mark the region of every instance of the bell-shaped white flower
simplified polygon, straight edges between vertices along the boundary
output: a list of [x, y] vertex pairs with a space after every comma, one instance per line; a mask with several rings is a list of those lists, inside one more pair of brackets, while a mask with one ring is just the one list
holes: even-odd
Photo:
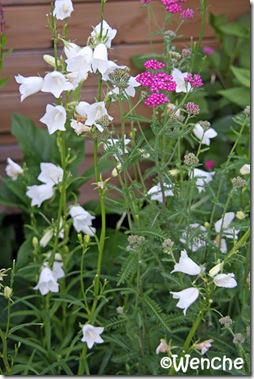
[[219, 234], [220, 234], [226, 238], [234, 239], [238, 239], [238, 233], [241, 231], [232, 227], [229, 227], [231, 223], [235, 217], [235, 213], [233, 212], [228, 212], [224, 214], [224, 218], [222, 221], [222, 218], [217, 221], [214, 225], [215, 231]]
[[43, 162], [40, 165], [41, 172], [38, 177], [39, 178], [37, 179], [46, 184], [54, 185], [59, 183], [62, 182], [63, 178], [64, 171], [63, 170], [61, 167], [54, 165], [56, 164]]
[[160, 339], [160, 343], [158, 347], [156, 349], [156, 354], [162, 353], [170, 351], [170, 346], [166, 343], [165, 339]]
[[18, 176], [23, 174], [23, 170], [21, 166], [16, 163], [10, 158], [8, 156], [7, 161], [7, 165], [5, 169], [7, 176], [11, 177], [13, 181], [14, 180], [17, 180]]
[[208, 146], [210, 145], [210, 139], [215, 137], [217, 136], [217, 132], [212, 128], [210, 128], [206, 130], [198, 123], [196, 124], [195, 125], [193, 131], [194, 135], [202, 142], [200, 143]]
[[76, 121], [77, 120], [72, 120], [70, 124], [70, 125], [75, 131], [77, 135], [80, 135], [84, 133], [90, 132], [90, 129], [92, 129], [84, 124], [84, 123]]
[[174, 270], [171, 271], [171, 273], [178, 272], [187, 273], [185, 274], [192, 275], [199, 275], [201, 271], [201, 269], [193, 260], [189, 258], [187, 253], [186, 250], [182, 250], [181, 252], [181, 256], [179, 262], [174, 265]]
[[30, 198], [32, 199], [31, 205], [40, 207], [43, 201], [50, 199], [54, 194], [53, 186], [49, 184], [41, 184], [43, 185], [38, 185], [28, 186], [27, 189], [26, 195]]
[[17, 83], [21, 84], [19, 88], [19, 91], [21, 95], [21, 102], [27, 97], [40, 91], [42, 87], [43, 83], [43, 78], [39, 77], [33, 77], [35, 76], [29, 77], [23, 77], [23, 76], [19, 74], [18, 76], [15, 76], [15, 79]]
[[190, 91], [191, 89], [191, 84], [187, 82], [185, 82], [184, 78], [186, 78], [188, 74], [188, 72], [186, 72], [182, 73], [179, 69], [175, 68], [174, 68], [171, 74], [173, 77], [173, 79], [176, 83], [176, 90], [175, 88], [176, 93], [184, 92], [185, 93]]
[[103, 41], [107, 48], [109, 48], [111, 47], [111, 43], [115, 36], [117, 32], [117, 30], [110, 27], [106, 21], [104, 20], [103, 19], [102, 26], [102, 35], [100, 38], [101, 30], [101, 23], [98, 24], [91, 33], [91, 35], [95, 44], [99, 43]]
[[185, 244], [188, 242], [188, 248], [193, 252], [195, 252], [206, 245], [207, 230], [204, 226], [197, 223], [193, 223], [195, 224], [190, 224], [189, 227], [190, 229], [188, 233], [187, 232], [183, 232], [179, 242], [181, 242]]
[[97, 122], [104, 116], [107, 116], [109, 120], [113, 120], [113, 118], [112, 117], [108, 115], [107, 110], [103, 101], [99, 102], [96, 102], [92, 104], [87, 103], [82, 101], [78, 104], [76, 108], [76, 112], [83, 117], [87, 118], [86, 119], [83, 124], [90, 127], [94, 125], [101, 132], [103, 131], [103, 127]]
[[[105, 149], [106, 150], [111, 147], [115, 147], [117, 151], [117, 154], [113, 154], [113, 155], [117, 161], [119, 161], [119, 157], [117, 156], [122, 155], [128, 153], [128, 151], [125, 147], [123, 152], [122, 145], [122, 140], [120, 139], [108, 139], [105, 143], [104, 147]], [[128, 145], [129, 144], [131, 140], [129, 139], [124, 135], [124, 146]]]
[[206, 340], [197, 344], [193, 344], [194, 348], [198, 350], [201, 350], [201, 354], [203, 355], [212, 347], [212, 343], [215, 341], [213, 339], [209, 339], [207, 340]]
[[183, 312], [185, 316], [186, 314], [186, 312], [189, 306], [196, 301], [199, 295], [199, 291], [198, 289], [194, 287], [190, 287], [179, 292], [170, 292], [170, 294], [172, 294], [174, 299], [179, 299], [178, 303], [175, 305], [179, 308], [184, 310]]
[[55, 0], [53, 15], [59, 20], [63, 20], [66, 18], [70, 17], [71, 14], [73, 10], [73, 5], [71, 0]]
[[205, 190], [204, 186], [210, 182], [211, 182], [215, 173], [216, 172], [207, 172], [203, 170], [195, 168], [194, 169], [190, 175], [193, 175], [196, 179], [196, 185], [199, 192], [200, 193], [204, 191], [206, 191]]
[[58, 99], [63, 91], [69, 91], [74, 89], [74, 85], [70, 83], [63, 74], [57, 71], [53, 71], [53, 72], [48, 73], [44, 78], [43, 84], [41, 90], [43, 92], [47, 92], [52, 93]]
[[67, 71], [70, 72], [77, 72], [80, 79], [81, 78], [86, 78], [88, 72], [92, 72], [91, 65], [93, 58], [93, 51], [91, 47], [90, 46], [86, 46], [80, 50], [77, 54], [70, 57], [66, 59], [67, 67]]
[[80, 52], [82, 48], [78, 45], [72, 42], [66, 42], [65, 40], [64, 52], [67, 58], [75, 57]]
[[53, 293], [59, 292], [59, 285], [57, 282], [55, 277], [54, 276], [52, 271], [48, 267], [44, 267], [41, 271], [38, 283], [33, 289], [35, 290], [39, 290], [40, 291], [42, 295], [46, 295], [49, 292], [55, 292]]
[[250, 164], [245, 164], [241, 167], [240, 172], [241, 175], [246, 175], [250, 174]]
[[107, 71], [108, 65], [108, 56], [107, 47], [102, 42], [95, 47], [93, 54], [92, 65], [93, 72], [96, 73], [97, 69], [101, 74], [103, 74]]
[[219, 287], [229, 288], [233, 288], [237, 286], [237, 283], [235, 279], [234, 280], [235, 275], [232, 273], [228, 273], [230, 274], [219, 274], [215, 276], [213, 282], [214, 280], [215, 285]]
[[40, 119], [41, 122], [47, 125], [49, 134], [53, 134], [54, 132], [58, 130], [65, 131], [65, 124], [67, 116], [66, 115], [66, 111], [64, 107], [60, 105], [56, 106], [54, 106], [50, 104], [48, 104], [46, 108], [46, 112], [44, 116]]
[[87, 235], [92, 236], [95, 234], [96, 230], [92, 225], [92, 220], [96, 218], [93, 216], [83, 208], [81, 206], [77, 205], [78, 206], [72, 206], [70, 209], [70, 214], [73, 219], [73, 225], [75, 229], [78, 233], [82, 232]]
[[62, 270], [63, 263], [58, 261], [54, 261], [52, 270], [53, 274], [53, 275], [57, 281], [58, 278], [59, 279], [63, 278], [65, 275], [63, 269]]
[[94, 327], [93, 325], [87, 324], [83, 326], [82, 327], [83, 336], [81, 340], [82, 342], [86, 342], [89, 349], [90, 349], [93, 347], [94, 343], [98, 343], [99, 344], [104, 343], [104, 341], [100, 336], [101, 332], [102, 334], [104, 330], [104, 327]]
[[[54, 261], [52, 270], [53, 276], [55, 280], [63, 278], [65, 276], [64, 272], [62, 268], [63, 264], [63, 262], [61, 262], [62, 257], [61, 256], [59, 253], [56, 253], [55, 256], [55, 261]], [[48, 262], [43, 262], [45, 263], [41, 266], [44, 267], [48, 267]], [[47, 254], [48, 258], [49, 258], [51, 254], [50, 252]], [[58, 260], [56, 259], [61, 258]]]
[[[159, 184], [157, 184], [149, 189], [147, 193], [148, 196], [150, 196], [151, 200], [156, 200], [160, 202], [164, 201], [163, 200], [161, 185]], [[170, 196], [174, 196], [174, 194], [172, 190], [172, 186], [168, 184], [164, 183], [163, 184], [164, 192], [164, 196], [166, 197]]]

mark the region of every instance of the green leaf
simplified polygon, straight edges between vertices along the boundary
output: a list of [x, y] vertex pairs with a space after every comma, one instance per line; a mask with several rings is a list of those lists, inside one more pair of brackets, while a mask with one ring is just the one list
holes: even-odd
[[251, 51], [250, 46], [250, 42], [248, 41], [244, 41], [241, 46], [241, 53], [239, 56], [239, 66], [250, 69], [251, 63], [251, 57], [250, 55]]
[[241, 84], [248, 88], [250, 88], [250, 70], [233, 66], [230, 66], [231, 70], [236, 78], [240, 83]]
[[152, 59], [161, 59], [161, 55], [159, 54], [153, 53], [149, 53], [151, 54], [141, 55], [135, 55], [131, 57], [131, 61], [134, 66], [138, 69], [140, 70], [144, 70], [144, 64], [147, 60]]
[[3, 77], [5, 78], [0, 79], [0, 89], [2, 87], [8, 82], [9, 78], [7, 77]]
[[32, 242], [33, 235], [31, 233], [31, 235], [26, 237], [28, 238], [23, 242], [18, 251], [17, 255], [16, 266], [16, 270], [18, 271], [20, 269], [29, 265], [29, 263], [33, 261], [33, 257], [32, 250], [33, 249]]
[[24, 183], [20, 180], [13, 181], [12, 179], [8, 178], [6, 178], [2, 179], [4, 185], [0, 187], [0, 204], [19, 208], [26, 210], [29, 206], [28, 199], [25, 194], [26, 190]]
[[227, 99], [233, 103], [238, 105], [242, 107], [244, 107], [250, 104], [250, 92], [247, 88], [243, 87], [234, 87], [234, 88], [218, 91], [219, 94]]
[[0, 36], [0, 48], [3, 48], [6, 44], [6, 39], [7, 41], [6, 34], [5, 33], [1, 33]]
[[246, 39], [250, 38], [249, 30], [248, 28], [236, 22], [234, 23], [230, 23], [223, 25], [222, 24], [219, 28], [221, 31], [227, 35], [229, 35]]
[[12, 133], [18, 140], [20, 146], [24, 153], [24, 158], [28, 166], [38, 166], [42, 162], [51, 162], [53, 159], [53, 150], [55, 137], [50, 135], [46, 129], [42, 129], [37, 127], [32, 120], [24, 116], [16, 114], [12, 114], [12, 122], [11, 129]]

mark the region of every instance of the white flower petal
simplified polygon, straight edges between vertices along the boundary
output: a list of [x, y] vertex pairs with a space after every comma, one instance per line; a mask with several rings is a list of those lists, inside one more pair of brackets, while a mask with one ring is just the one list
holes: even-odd
[[37, 179], [46, 184], [50, 184], [51, 186], [56, 184], [62, 182], [64, 173], [62, 168], [51, 163], [42, 162], [40, 165], [41, 172], [38, 177], [39, 178]]
[[7, 176], [11, 177], [13, 181], [14, 180], [17, 180], [18, 176], [23, 174], [23, 170], [21, 166], [16, 163], [10, 158], [8, 156], [7, 161], [7, 165], [5, 169]]
[[73, 10], [73, 5], [71, 0], [55, 0], [54, 10], [53, 11], [53, 15], [59, 20], [63, 20], [66, 18], [70, 17], [71, 14]]
[[186, 250], [182, 250], [181, 252], [181, 256], [179, 261], [180, 262], [175, 264], [174, 268], [175, 269], [170, 272], [172, 273], [176, 272], [180, 272], [185, 273], [189, 275], [199, 275], [201, 271], [201, 269], [193, 260], [188, 257]]
[[56, 280], [54, 276], [52, 271], [47, 267], [44, 267], [41, 272], [40, 275], [38, 284], [32, 289], [38, 290], [40, 291], [43, 296], [49, 292], [53, 292], [55, 293], [59, 291], [59, 285]]
[[43, 201], [50, 199], [54, 194], [53, 186], [48, 184], [41, 184], [43, 185], [38, 185], [28, 186], [27, 189], [26, 195], [30, 198], [32, 199], [31, 205], [40, 207]]
[[46, 108], [46, 112], [44, 116], [40, 119], [41, 122], [47, 125], [49, 133], [49, 134], [53, 134], [54, 132], [58, 130], [65, 131], [65, 123], [67, 118], [66, 113], [66, 111], [63, 106], [59, 105], [60, 106], [53, 106], [49, 103]]
[[43, 82], [43, 78], [37, 77], [31, 76], [33, 77], [24, 77], [21, 75], [17, 75], [19, 76], [15, 76], [15, 80], [20, 84], [19, 91], [21, 95], [21, 102], [27, 97], [40, 91], [42, 87]]
[[185, 310], [183, 312], [185, 316], [186, 314], [186, 312], [189, 306], [196, 301], [199, 295], [199, 293], [198, 289], [194, 287], [190, 287], [179, 292], [170, 292], [170, 294], [172, 294], [174, 299], [179, 299], [179, 300], [176, 306], [180, 308]]
[[230, 274], [219, 274], [214, 277], [214, 282], [216, 286], [220, 287], [229, 288], [233, 288], [237, 286], [237, 283], [235, 279], [233, 278], [235, 277], [233, 273], [228, 273]]
[[104, 342], [102, 338], [100, 336], [101, 333], [103, 333], [104, 329], [103, 327], [95, 327], [89, 324], [87, 324], [83, 326], [82, 329], [83, 336], [81, 340], [82, 342], [86, 342], [89, 349], [90, 349], [93, 347], [94, 343], [96, 343], [100, 344]]

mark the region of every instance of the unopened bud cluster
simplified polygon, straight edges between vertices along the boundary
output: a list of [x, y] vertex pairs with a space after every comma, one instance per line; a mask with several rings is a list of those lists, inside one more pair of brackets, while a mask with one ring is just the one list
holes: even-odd
[[235, 189], [242, 188], [246, 186], [247, 183], [246, 180], [239, 176], [236, 177], [231, 180], [234, 190]]
[[96, 124], [97, 123], [103, 127], [105, 128], [106, 127], [110, 124], [110, 121], [108, 115], [103, 115], [100, 119], [96, 120]]
[[168, 54], [169, 58], [171, 59], [172, 63], [176, 63], [177, 61], [181, 59], [181, 54], [177, 52], [173, 51], [170, 51]]
[[174, 242], [170, 239], [165, 239], [162, 244], [163, 249], [163, 253], [169, 254], [172, 253], [172, 249], [174, 245]]
[[176, 33], [175, 32], [171, 30], [167, 30], [166, 32], [165, 30], [164, 36], [164, 40], [166, 41], [170, 41], [176, 37]]
[[182, 57], [185, 58], [190, 58], [192, 55], [192, 53], [190, 49], [188, 49], [184, 48], [182, 51]]
[[245, 107], [244, 112], [246, 115], [250, 115], [250, 106], [249, 105]]
[[130, 78], [130, 74], [129, 73], [130, 69], [127, 67], [123, 67], [125, 68], [116, 68], [113, 72], [109, 74], [110, 82], [111, 80], [112, 84], [121, 89], [125, 89], [129, 86], [128, 82]]
[[209, 121], [199, 121], [199, 123], [202, 127], [204, 131], [208, 130], [209, 129], [211, 125]]
[[192, 153], [189, 153], [184, 156], [184, 164], [188, 166], [195, 166], [199, 163], [199, 159]]
[[230, 316], [226, 316], [220, 319], [219, 320], [219, 321], [223, 326], [228, 327], [232, 324], [232, 318], [231, 320]]
[[239, 344], [237, 343], [241, 344], [244, 343], [245, 339], [244, 337], [241, 333], [237, 333], [234, 335], [233, 342], [235, 344]]
[[136, 235], [130, 235], [128, 238], [129, 245], [127, 246], [127, 250], [137, 250], [140, 245], [145, 241], [145, 237]]

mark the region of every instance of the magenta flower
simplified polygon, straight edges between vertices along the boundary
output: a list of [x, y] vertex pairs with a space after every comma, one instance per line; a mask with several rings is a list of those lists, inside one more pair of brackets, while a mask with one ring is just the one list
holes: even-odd
[[194, 10], [191, 8], [186, 8], [188, 9], [184, 10], [180, 13], [180, 18], [183, 19], [192, 19], [194, 16]]
[[145, 68], [148, 69], [158, 70], [165, 67], [165, 64], [162, 62], [152, 59], [149, 60], [144, 63]]
[[204, 166], [208, 169], [213, 169], [215, 162], [212, 160], [208, 161], [207, 160], [204, 164]]
[[188, 103], [184, 105], [187, 112], [188, 113], [193, 115], [197, 115], [200, 111], [200, 109], [198, 105], [192, 102], [188, 102]]
[[153, 93], [146, 99], [144, 103], [146, 106], [150, 106], [154, 108], [155, 107], [159, 105], [166, 104], [164, 103], [170, 102], [170, 98], [169, 100], [164, 94], [161, 94]]
[[197, 74], [194, 74], [194, 75], [190, 73], [188, 73], [186, 77], [185, 76], [184, 80], [192, 85], [192, 87], [198, 88], [199, 87], [203, 86], [203, 84], [201, 76]]
[[205, 46], [203, 49], [204, 54], [209, 55], [213, 54], [214, 53], [214, 49], [213, 48], [209, 46]]

